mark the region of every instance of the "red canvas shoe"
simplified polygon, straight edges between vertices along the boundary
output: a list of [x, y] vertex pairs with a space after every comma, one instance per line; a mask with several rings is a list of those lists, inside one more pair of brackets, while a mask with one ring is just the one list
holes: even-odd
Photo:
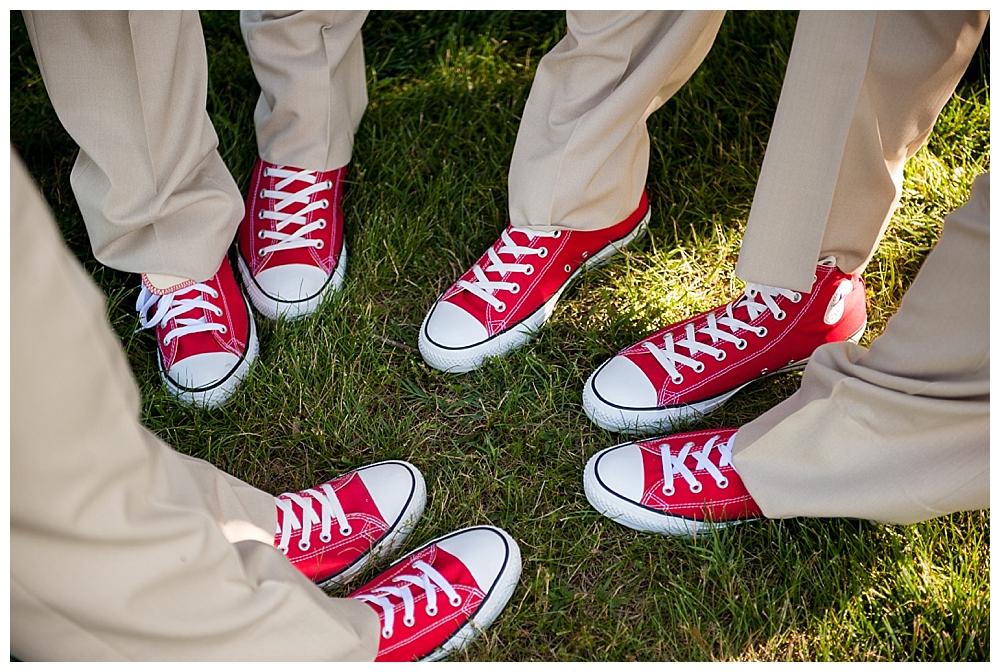
[[501, 356], [527, 343], [550, 316], [563, 291], [579, 275], [604, 263], [646, 230], [649, 219], [648, 199], [644, 191], [637, 210], [625, 220], [609, 228], [591, 232], [573, 231], [535, 232], [508, 226], [499, 239], [461, 278], [438, 299], [424, 320], [418, 339], [420, 353], [430, 366], [444, 371], [463, 372], [477, 368], [489, 357]]
[[160, 293], [144, 276], [136, 306], [142, 328], [154, 328], [158, 346], [158, 360], [161, 376], [169, 392], [181, 401], [192, 405], [212, 408], [221, 405], [232, 395], [249, 370], [259, 350], [254, 321], [245, 298], [239, 290], [227, 256], [215, 276], [203, 283], [184, 283], [169, 293]]
[[584, 487], [587, 500], [600, 513], [629, 528], [671, 535], [689, 535], [763, 516], [731, 463], [732, 443], [736, 428], [690, 432], [611, 447], [594, 455], [585, 467]]
[[274, 543], [304, 575], [323, 586], [335, 585], [347, 581], [373, 561], [383, 558], [397, 550], [413, 530], [423, 511], [426, 500], [425, 482], [419, 471], [406, 461], [386, 461], [358, 469], [313, 488], [295, 493], [285, 493], [275, 498], [277, 509], [277, 525]]
[[866, 301], [862, 277], [840, 272], [832, 257], [823, 260], [817, 268], [812, 291], [806, 294], [748, 283], [741, 297], [723, 306], [665, 328], [622, 351], [597, 369], [584, 386], [583, 399], [584, 411], [596, 424], [611, 431], [633, 433], [669, 430], [680, 423], [715, 410], [740, 389], [763, 377], [804, 367], [814, 350], [825, 343], [849, 340], [857, 342], [866, 326]]
[[257, 159], [247, 198], [245, 215], [239, 230], [240, 274], [253, 305], [268, 318], [297, 319], [313, 313], [324, 299], [339, 289], [345, 276], [347, 259], [341, 204], [346, 166], [333, 171], [319, 172], [278, 165]]
[[382, 629], [376, 662], [438, 661], [453, 651], [461, 650], [491, 624], [510, 599], [520, 577], [521, 565], [520, 551], [516, 543], [506, 532], [494, 527], [481, 526], [467, 528], [434, 540], [401, 560], [350, 596], [365, 602], [378, 612]]

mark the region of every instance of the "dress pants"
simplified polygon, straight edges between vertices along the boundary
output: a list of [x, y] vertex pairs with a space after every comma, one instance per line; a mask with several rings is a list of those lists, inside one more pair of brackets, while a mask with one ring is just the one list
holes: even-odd
[[[202, 281], [216, 274], [244, 213], [243, 197], [217, 151], [218, 139], [206, 110], [208, 61], [197, 11], [34, 12], [23, 13], [45, 85], [59, 119], [81, 149], [70, 180], [85, 221], [96, 259], [122, 271], [162, 274]], [[348, 164], [355, 134], [367, 101], [360, 29], [367, 12], [247, 12], [240, 16], [241, 27], [262, 92], [255, 111], [259, 155], [269, 162], [316, 170], [330, 170]]]
[[11, 151], [11, 371], [10, 512], [10, 654], [23, 660], [372, 660], [377, 650], [380, 626], [376, 611], [354, 599], [332, 599], [295, 569], [273, 545], [276, 522], [274, 498], [200, 460], [177, 454], [139, 423], [139, 397], [118, 339], [107, 322], [103, 296], [62, 242], [52, 217], [19, 159]]
[[[903, 523], [988, 505], [989, 336], [988, 313], [988, 177], [981, 177], [969, 204], [949, 217], [940, 242], [892, 321], [869, 351], [854, 345], [834, 344], [819, 348], [806, 370], [800, 392], [739, 431], [734, 450], [734, 464], [767, 516], [853, 516]], [[988, 19], [988, 12], [863, 12], [801, 12], [782, 92], [738, 262], [737, 275], [746, 281], [809, 292], [818, 259], [833, 255], [842, 271], [861, 272], [879, 243], [901, 192], [903, 164], [922, 146], [975, 51]], [[593, 230], [618, 222], [636, 207], [648, 171], [647, 117], [688, 78], [707, 53], [722, 17], [718, 12], [570, 12], [567, 35], [540, 63], [517, 138], [510, 173], [511, 222], [524, 228]]]

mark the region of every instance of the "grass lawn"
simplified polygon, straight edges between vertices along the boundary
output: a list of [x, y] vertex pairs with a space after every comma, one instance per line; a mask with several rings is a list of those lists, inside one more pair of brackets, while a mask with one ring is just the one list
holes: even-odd
[[[257, 316], [262, 351], [250, 380], [224, 408], [209, 412], [182, 407], [166, 394], [158, 379], [152, 332], [135, 333], [137, 278], [96, 263], [68, 182], [76, 149], [49, 105], [19, 12], [11, 14], [11, 139], [52, 206], [70, 245], [109, 297], [108, 310], [143, 392], [143, 421], [178, 450], [209, 461], [258, 487], [275, 493], [308, 487], [352, 468], [387, 458], [407, 459], [423, 471], [428, 485], [428, 509], [406, 549], [471, 523], [502, 526], [520, 542], [524, 562], [521, 585], [493, 627], [457, 660], [489, 661], [740, 660], [988, 660], [990, 656], [990, 512], [961, 513], [912, 526], [877, 525], [867, 521], [802, 519], [754, 522], [692, 540], [636, 533], [601, 517], [588, 506], [582, 488], [582, 468], [592, 453], [621, 440], [587, 421], [580, 404], [583, 383], [600, 362], [652, 330], [724, 302], [741, 289], [732, 273], [782, 82], [796, 13], [730, 13], [711, 52], [690, 82], [649, 121], [652, 145], [648, 188], [654, 215], [645, 241], [571, 288], [534, 344], [469, 374], [444, 374], [427, 367], [415, 350], [418, 328], [431, 303], [496, 239], [506, 222], [506, 176], [521, 113], [538, 59], [562, 37], [565, 20], [557, 13], [375, 12], [364, 26], [370, 104], [358, 133], [345, 203], [349, 260], [346, 287], [317, 316], [294, 323], [274, 323]], [[988, 53], [981, 50], [927, 145], [908, 166], [903, 202], [865, 278], [869, 289], [869, 327], [863, 345], [879, 334], [938, 236], [943, 216], [966, 200], [973, 176], [990, 168]], [[244, 190], [257, 152], [252, 113], [259, 92], [233, 12], [203, 14], [210, 67], [209, 109], [220, 138], [220, 152]], [[694, 428], [729, 427], [746, 423], [794, 392], [801, 376], [797, 372], [752, 385]], [[383, 565], [360, 576], [352, 585], [370, 579]]]

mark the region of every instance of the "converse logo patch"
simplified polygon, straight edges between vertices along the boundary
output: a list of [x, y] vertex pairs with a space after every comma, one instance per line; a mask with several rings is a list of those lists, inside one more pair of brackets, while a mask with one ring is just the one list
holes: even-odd
[[852, 281], [844, 279], [839, 283], [827, 308], [824, 317], [824, 323], [828, 325], [836, 324], [840, 320], [843, 315], [845, 306], [845, 298], [853, 289]]

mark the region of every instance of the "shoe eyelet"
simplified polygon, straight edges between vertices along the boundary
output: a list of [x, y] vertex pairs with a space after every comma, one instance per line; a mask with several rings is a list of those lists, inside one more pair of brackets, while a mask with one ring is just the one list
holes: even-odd
[[325, 219], [319, 219], [317, 222], [318, 226], [318, 230], [319, 228], [321, 230], [326, 228], [327, 223]]
[[333, 187], [333, 184], [331, 180], [326, 180], [325, 185], [326, 183], [326, 188], [329, 189]]
[[383, 628], [381, 634], [384, 639], [388, 639], [392, 637], [393, 632], [392, 630], [387, 628]]
[[673, 487], [667, 488], [668, 487], [663, 487], [662, 489], [662, 493], [666, 496], [671, 496], [675, 493], [675, 489]]
[[458, 607], [462, 604], [462, 600], [460, 596], [457, 595], [453, 598], [449, 598], [449, 603], [454, 607]]
[[345, 537], [350, 536], [353, 532], [352, 527], [349, 525], [340, 528], [340, 534]]
[[305, 540], [300, 541], [298, 545], [300, 551], [306, 552], [310, 549], [311, 545], [308, 539], [303, 539]]
[[763, 368], [760, 375], [765, 375], [767, 374], [768, 370], [767, 368]]
[[265, 237], [265, 231], [266, 230], [262, 229], [258, 232], [257, 238], [263, 240]]
[[224, 324], [221, 329], [220, 333], [225, 334], [229, 333], [228, 332], [228, 329]]
[[766, 336], [768, 332], [767, 328], [762, 326], [756, 331], [756, 335], [759, 337], [764, 337]]
[[324, 209], [327, 208], [329, 208], [330, 204], [328, 200], [324, 198], [321, 202]]
[[684, 379], [683, 375], [679, 375], [675, 377], [671, 377], [671, 382], [674, 384], [679, 384], [683, 383]]
[[696, 373], [700, 373], [704, 372], [705, 368], [705, 364], [702, 362], [698, 362], [696, 366], [692, 367], [693, 369]]
[[587, 252], [583, 252], [582, 255], [582, 259], [586, 259], [589, 257], [589, 253]]
[[529, 276], [533, 275], [534, 271], [535, 271], [534, 266], [529, 264], [524, 272], [525, 276]]
[[721, 489], [723, 489], [727, 488], [729, 484], [729, 480], [725, 478], [724, 478], [717, 482], [717, 486]]
[[262, 249], [258, 251], [258, 256], [260, 257], [264, 257], [266, 254], [265, 250], [263, 249]]
[[415, 624], [415, 618], [412, 616], [404, 616], [403, 621], [404, 625], [408, 627], [413, 627]]
[[263, 173], [263, 177], [267, 178], [271, 176], [271, 169], [269, 168], [264, 168]]
[[315, 248], [318, 249], [323, 249], [324, 245], [324, 240], [320, 239], [316, 241]]
[[425, 608], [425, 612], [428, 616], [433, 617], [437, 615], [438, 611], [437, 607], [436, 606], [432, 607], [429, 606]]
[[744, 339], [740, 339], [735, 345], [738, 350], [745, 350], [748, 344], [748, 342]]
[[690, 492], [694, 493], [696, 494], [701, 492], [702, 491], [702, 487], [701, 483], [696, 482], [696, 483], [690, 486]]
[[553, 233], [552, 238], [557, 239], [561, 237], [563, 232], [560, 230], [558, 230]]
[[573, 272], [572, 271], [572, 269], [570, 265], [568, 264], [567, 263], [564, 267], [564, 271], [567, 273]]
[[548, 249], [544, 247], [540, 247], [537, 253], [537, 256], [542, 259], [546, 258], [548, 255]]
[[794, 303], [798, 303], [802, 300], [802, 296], [799, 292], [795, 292], [791, 300]]
[[781, 310], [774, 316], [777, 321], [783, 321], [787, 315], [785, 311]]
[[500, 304], [495, 307], [495, 310], [500, 313], [501, 313], [505, 312], [507, 307], [505, 303], [501, 302]]
[[265, 190], [262, 188], [259, 193], [259, 197], [260, 199], [264, 199], [266, 198], [265, 194]]
[[325, 543], [329, 543], [332, 539], [332, 535], [329, 533], [323, 532], [320, 536], [320, 540]]
[[722, 361], [726, 359], [727, 355], [726, 351], [723, 350], [719, 350], [717, 354], [713, 357], [718, 361]]
[[512, 288], [509, 290], [511, 294], [519, 294], [520, 290], [521, 289], [519, 284], [518, 283], [514, 283]]
[[265, 215], [265, 210], [262, 209], [258, 211], [258, 213], [257, 218], [263, 220]]

